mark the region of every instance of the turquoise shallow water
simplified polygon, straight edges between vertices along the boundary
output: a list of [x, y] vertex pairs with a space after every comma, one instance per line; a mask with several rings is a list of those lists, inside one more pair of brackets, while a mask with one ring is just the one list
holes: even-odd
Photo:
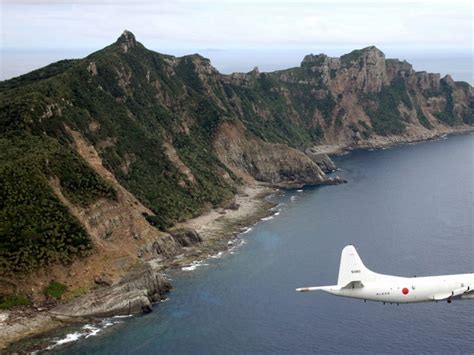
[[375, 151], [358, 151], [335, 159], [341, 170], [336, 173], [348, 179], [349, 184], [288, 191], [276, 196], [280, 213], [272, 219], [260, 223], [242, 237], [245, 243], [232, 254], [226, 253], [191, 272], [178, 271], [171, 274], [175, 291], [149, 315], [124, 319], [93, 336], [55, 348], [55, 351], [71, 354], [95, 353], [100, 354], [124, 354], [175, 353], [184, 354], [356, 352], [396, 353], [405, 352], [474, 352], [474, 301], [393, 306], [336, 297], [318, 293], [295, 293], [294, 288], [302, 286], [332, 284], [336, 282], [341, 249], [348, 243], [355, 244], [367, 266], [375, 271], [404, 276], [474, 272], [473, 202], [474, 182], [474, 135], [462, 135], [442, 140]]

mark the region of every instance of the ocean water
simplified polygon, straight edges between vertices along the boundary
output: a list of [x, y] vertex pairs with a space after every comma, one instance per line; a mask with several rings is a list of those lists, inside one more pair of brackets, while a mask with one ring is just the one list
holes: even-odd
[[[387, 305], [337, 297], [321, 293], [296, 293], [293, 289], [303, 286], [336, 284], [341, 248], [354, 243], [366, 265], [374, 271], [403, 276], [474, 272], [474, 203], [474, 135], [449, 136], [441, 140], [372, 151], [357, 151], [334, 159], [341, 170], [336, 173], [350, 181], [345, 185], [308, 188], [283, 192], [273, 198], [279, 203], [277, 214], [259, 223], [242, 236], [243, 244], [231, 253], [224, 253], [189, 271], [175, 271], [170, 274], [175, 290], [169, 294], [169, 300], [158, 305], [151, 314], [123, 319], [101, 331], [53, 348], [57, 352], [67, 354], [147, 354], [299, 353], [329, 352], [344, 353], [404, 353], [409, 352], [474, 353], [474, 301], [466, 301], [400, 305]], [[54, 341], [66, 339], [64, 334]]]

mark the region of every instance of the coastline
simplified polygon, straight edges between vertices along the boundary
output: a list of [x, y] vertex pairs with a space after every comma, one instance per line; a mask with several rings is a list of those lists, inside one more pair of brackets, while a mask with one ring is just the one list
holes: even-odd
[[360, 144], [345, 144], [323, 145], [314, 147], [318, 154], [326, 154], [330, 156], [335, 156], [345, 154], [352, 151], [359, 150], [379, 149], [391, 147], [399, 145], [412, 144], [420, 143], [439, 139], [445, 136], [458, 135], [474, 133], [474, 127], [470, 126], [462, 126], [453, 128], [447, 127], [437, 128], [431, 131], [423, 130], [415, 130], [412, 134], [404, 136], [385, 136], [387, 137], [376, 136], [378, 138], [361, 141]]
[[[240, 234], [245, 231], [247, 227], [258, 222], [263, 218], [272, 214], [271, 210], [275, 205], [267, 200], [267, 197], [275, 193], [278, 189], [256, 184], [243, 186], [235, 197], [235, 203], [233, 208], [217, 208], [195, 218], [176, 225], [174, 229], [185, 228], [193, 228], [204, 240], [198, 245], [186, 248], [183, 253], [164, 263], [158, 260], [151, 260], [146, 263], [151, 264], [157, 272], [164, 272], [169, 269], [177, 269], [191, 266], [195, 262], [206, 259], [218, 253], [229, 249], [233, 244], [233, 240], [238, 239]], [[18, 343], [23, 339], [43, 335], [75, 323], [83, 324], [94, 319], [88, 318], [77, 318], [57, 316], [44, 309], [37, 307], [25, 307], [14, 311], [0, 311], [0, 351], [4, 351]], [[9, 314], [8, 320], [4, 315]]]
[[165, 264], [165, 269], [171, 268], [175, 269], [189, 266], [193, 263], [201, 259], [206, 259], [217, 253], [228, 249], [231, 241], [238, 238], [241, 233], [245, 232], [246, 228], [258, 222], [263, 218], [272, 214], [271, 209], [276, 206], [266, 198], [276, 193], [277, 189], [259, 184], [243, 186], [241, 191], [239, 191], [235, 197], [234, 206], [238, 206], [238, 208], [217, 208], [197, 217], [176, 225], [174, 229], [187, 228], [195, 230], [201, 237], [204, 240], [199, 244], [188, 248], [184, 253], [173, 258], [170, 262]]
[[[187, 228], [193, 229], [201, 236], [203, 241], [198, 244], [184, 249], [183, 253], [165, 262], [152, 260], [148, 261], [159, 273], [167, 270], [192, 266], [195, 262], [204, 260], [220, 252], [228, 249], [232, 240], [238, 239], [240, 234], [249, 226], [255, 224], [263, 218], [272, 214], [271, 210], [275, 205], [268, 201], [267, 197], [275, 193], [277, 189], [261, 184], [243, 185], [236, 196], [234, 205], [227, 208], [216, 208], [198, 217], [176, 225], [174, 229]], [[30, 308], [24, 311], [11, 312], [10, 318], [5, 322], [1, 316], [4, 312], [0, 312], [0, 350], [4, 350], [25, 338], [38, 336], [72, 324], [86, 322], [91, 319], [69, 319], [55, 316], [47, 310], [36, 310]], [[437, 139], [445, 135], [467, 134], [474, 132], [474, 127], [463, 127], [458, 129], [436, 130], [433, 134], [401, 137], [389, 137], [385, 139], [377, 139], [364, 142], [360, 145], [348, 146], [341, 145], [325, 146], [320, 146], [320, 152], [325, 154], [336, 155], [355, 150], [378, 149], [401, 144], [410, 144]]]

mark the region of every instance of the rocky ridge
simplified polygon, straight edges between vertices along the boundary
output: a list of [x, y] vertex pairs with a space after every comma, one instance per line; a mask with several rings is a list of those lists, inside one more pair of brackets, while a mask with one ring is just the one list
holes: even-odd
[[[159, 269], [173, 264], [176, 257], [185, 254], [193, 255], [207, 243], [206, 235], [172, 227], [205, 212], [231, 204], [234, 195], [245, 186], [262, 184], [277, 187], [340, 183], [326, 176], [336, 168], [321, 146], [330, 146], [345, 149], [380, 146], [432, 138], [442, 134], [470, 130], [474, 121], [473, 89], [469, 84], [455, 81], [449, 76], [414, 71], [409, 63], [395, 59], [387, 59], [379, 49], [372, 47], [356, 50], [339, 58], [332, 58], [323, 54], [306, 56], [299, 67], [268, 73], [255, 69], [248, 73], [220, 74], [208, 60], [199, 55], [176, 57], [149, 51], [126, 30], [115, 43], [80, 60], [58, 62], [40, 70], [0, 83], [0, 130], [4, 147], [19, 147], [26, 142], [35, 146], [42, 140], [50, 140], [84, 164], [81, 171], [61, 176], [50, 167], [49, 151], [39, 144], [32, 161], [40, 169], [26, 175], [17, 171], [23, 157], [15, 150], [0, 157], [5, 169], [0, 171], [0, 177], [6, 181], [15, 175], [17, 190], [0, 193], [24, 196], [23, 180], [45, 182], [57, 204], [64, 206], [74, 221], [91, 240], [92, 251], [88, 256], [66, 255], [70, 263], [41, 264], [34, 270], [12, 274], [7, 268], [24, 249], [22, 245], [8, 245], [8, 252], [0, 256], [3, 277], [0, 281], [0, 293], [19, 292], [41, 302], [43, 288], [53, 279], [66, 284], [71, 291], [86, 289], [88, 294], [73, 300], [70, 306], [59, 306], [57, 312], [66, 315], [99, 315], [132, 311], [139, 311], [160, 298], [170, 286], [147, 263], [160, 264]], [[17, 235], [31, 236], [30, 225], [21, 227], [8, 223], [10, 205], [2, 205], [0, 220], [6, 228], [2, 241]], [[49, 248], [40, 243], [50, 231], [38, 221], [34, 228], [44, 234], [30, 240], [33, 260], [35, 248]], [[113, 197], [103, 193], [106, 185], [115, 192]], [[138, 278], [135, 268], [147, 270], [142, 278]], [[131, 302], [117, 300], [124, 293]], [[96, 306], [103, 301], [114, 307]], [[41, 198], [28, 196], [26, 200], [35, 201]]]

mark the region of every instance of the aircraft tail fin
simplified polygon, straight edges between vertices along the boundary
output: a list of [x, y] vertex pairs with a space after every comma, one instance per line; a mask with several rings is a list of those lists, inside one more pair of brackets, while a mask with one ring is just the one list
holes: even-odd
[[351, 284], [351, 287], [358, 285], [359, 287], [363, 287], [363, 281], [367, 279], [372, 273], [369, 269], [366, 268], [353, 245], [348, 245], [342, 250], [341, 257], [338, 280], [337, 285], [343, 288]]

